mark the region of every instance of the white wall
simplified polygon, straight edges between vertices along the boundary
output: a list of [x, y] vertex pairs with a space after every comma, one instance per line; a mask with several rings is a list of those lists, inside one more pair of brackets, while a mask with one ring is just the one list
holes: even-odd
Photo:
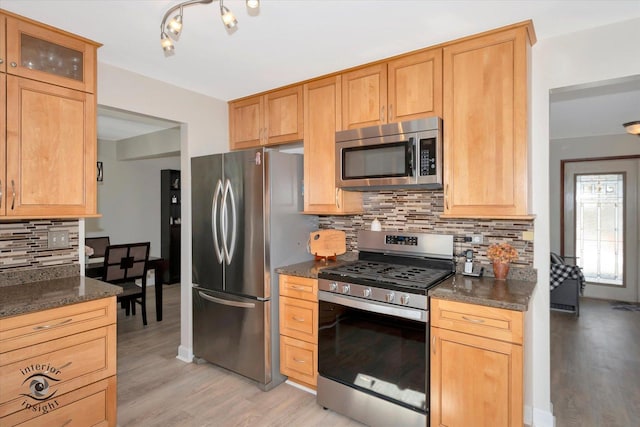
[[116, 157], [116, 142], [110, 141], [98, 141], [98, 160], [103, 162], [104, 172], [104, 181], [98, 183], [97, 194], [98, 210], [103, 216], [99, 218], [89, 218], [85, 220], [85, 230], [86, 236], [109, 236], [111, 244], [127, 243], [141, 241], [151, 241], [150, 255], [160, 256], [160, 170], [165, 169], [180, 169], [180, 156], [155, 159], [118, 161]]
[[191, 282], [191, 239], [190, 157], [228, 151], [228, 119], [226, 102], [189, 91], [119, 68], [103, 63], [98, 63], [98, 104], [170, 120], [181, 123], [181, 148], [182, 224], [181, 247], [182, 251], [181, 268], [181, 342], [178, 352], [178, 357], [187, 361], [192, 360]]
[[533, 298], [530, 310], [532, 324], [528, 330], [525, 355], [531, 362], [525, 373], [525, 383], [532, 384], [531, 399], [533, 423], [535, 427], [552, 426], [554, 421], [551, 415], [550, 384], [549, 277], [550, 225], [549, 182], [549, 90], [556, 88], [640, 74], [640, 55], [636, 54], [640, 37], [640, 18], [540, 41], [532, 49], [532, 82], [531, 115], [533, 182], [533, 209], [536, 216], [534, 246], [534, 265], [538, 270], [538, 288]]
[[549, 173], [550, 189], [550, 210], [552, 214], [550, 220], [551, 239], [550, 246], [552, 251], [560, 253], [561, 227], [560, 221], [561, 209], [561, 186], [562, 178], [560, 174], [561, 160], [574, 159], [600, 158], [605, 157], [633, 155], [640, 155], [640, 138], [629, 134], [614, 135], [559, 139], [550, 141], [550, 169]]

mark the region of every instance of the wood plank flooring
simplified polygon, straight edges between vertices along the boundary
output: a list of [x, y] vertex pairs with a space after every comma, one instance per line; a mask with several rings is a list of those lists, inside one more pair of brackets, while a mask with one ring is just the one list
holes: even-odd
[[[118, 312], [118, 423], [119, 427], [170, 426], [190, 427], [213, 426], [330, 426], [342, 427], [361, 426], [361, 424], [318, 406], [313, 395], [285, 383], [266, 393], [260, 390], [249, 380], [209, 364], [185, 363], [175, 358], [180, 339], [179, 335], [180, 309], [180, 285], [169, 285], [164, 287], [164, 320], [156, 323], [154, 303], [150, 303], [148, 309], [148, 326], [143, 328], [139, 308], [136, 316], [125, 317], [123, 309]], [[147, 297], [150, 302], [154, 302], [154, 294], [151, 286]]]
[[[148, 306], [149, 325], [143, 329], [140, 315], [125, 317], [123, 309], [118, 312], [118, 425], [122, 427], [138, 426], [357, 426], [361, 424], [318, 406], [313, 395], [284, 384], [267, 393], [261, 391], [250, 381], [209, 364], [200, 365], [182, 362], [175, 358], [179, 340], [179, 285], [164, 286], [164, 320], [156, 323], [153, 303]], [[551, 395], [557, 427], [624, 427], [635, 426], [640, 418], [640, 313], [611, 309], [608, 301], [582, 299], [580, 317], [558, 312], [551, 312]], [[149, 301], [154, 301], [153, 289], [149, 288]]]
[[640, 415], [640, 312], [634, 312], [611, 309], [609, 301], [582, 298], [579, 318], [567, 313], [551, 312], [551, 397], [557, 427], [601, 427], [627, 427], [639, 425]]

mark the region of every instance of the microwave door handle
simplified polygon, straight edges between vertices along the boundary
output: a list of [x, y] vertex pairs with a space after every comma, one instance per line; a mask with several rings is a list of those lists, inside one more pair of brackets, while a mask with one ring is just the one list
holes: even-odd
[[407, 176], [412, 177], [414, 174], [414, 160], [415, 162], [414, 156], [416, 144], [414, 138], [409, 138], [409, 143], [407, 147], [408, 153], [408, 171]]

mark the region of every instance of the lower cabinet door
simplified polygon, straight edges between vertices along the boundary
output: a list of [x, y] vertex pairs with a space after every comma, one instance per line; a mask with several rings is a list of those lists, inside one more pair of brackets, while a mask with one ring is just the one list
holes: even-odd
[[522, 347], [518, 345], [438, 328], [431, 328], [432, 343], [431, 354], [431, 425], [451, 427], [504, 427], [523, 426], [523, 390]]
[[280, 366], [281, 372], [289, 377], [293, 381], [309, 387], [315, 389], [317, 385], [317, 345], [280, 335]]
[[28, 427], [53, 426], [78, 427], [98, 426], [111, 427], [116, 426], [116, 377], [113, 376], [60, 396], [55, 396], [48, 400], [16, 413], [0, 420], [0, 425]]

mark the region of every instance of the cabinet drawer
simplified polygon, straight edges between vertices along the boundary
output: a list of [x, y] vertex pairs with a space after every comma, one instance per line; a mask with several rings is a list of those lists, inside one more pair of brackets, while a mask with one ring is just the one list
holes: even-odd
[[523, 312], [470, 304], [431, 298], [431, 326], [457, 331], [485, 337], [519, 344], [523, 342]]
[[105, 298], [42, 311], [30, 314], [20, 315], [3, 319], [0, 325], [0, 352], [3, 353], [43, 342], [111, 324], [115, 324], [116, 318], [116, 296]]
[[280, 275], [279, 280], [280, 295], [303, 299], [305, 300], [318, 302], [317, 295], [318, 280], [309, 278], [294, 276]]
[[[20, 411], [0, 420], [1, 425], [15, 425], [23, 427], [56, 426], [74, 427], [101, 426], [116, 426], [116, 380], [115, 376], [100, 381], [66, 394], [60, 395], [40, 403], [34, 407]], [[39, 411], [33, 408], [40, 408]]]
[[[36, 402], [31, 397], [50, 400], [57, 396], [116, 374], [116, 324], [104, 327], [17, 350], [0, 354], [0, 375], [2, 382], [0, 389], [0, 417], [22, 410], [24, 402]], [[35, 390], [38, 385], [45, 388], [39, 391]]]
[[318, 328], [318, 306], [316, 302], [307, 301], [281, 296], [280, 299], [280, 334], [308, 342], [317, 344]]
[[280, 349], [280, 369], [283, 374], [289, 376], [291, 380], [298, 382], [315, 389], [317, 384], [317, 346], [313, 344], [283, 336], [281, 336]]

